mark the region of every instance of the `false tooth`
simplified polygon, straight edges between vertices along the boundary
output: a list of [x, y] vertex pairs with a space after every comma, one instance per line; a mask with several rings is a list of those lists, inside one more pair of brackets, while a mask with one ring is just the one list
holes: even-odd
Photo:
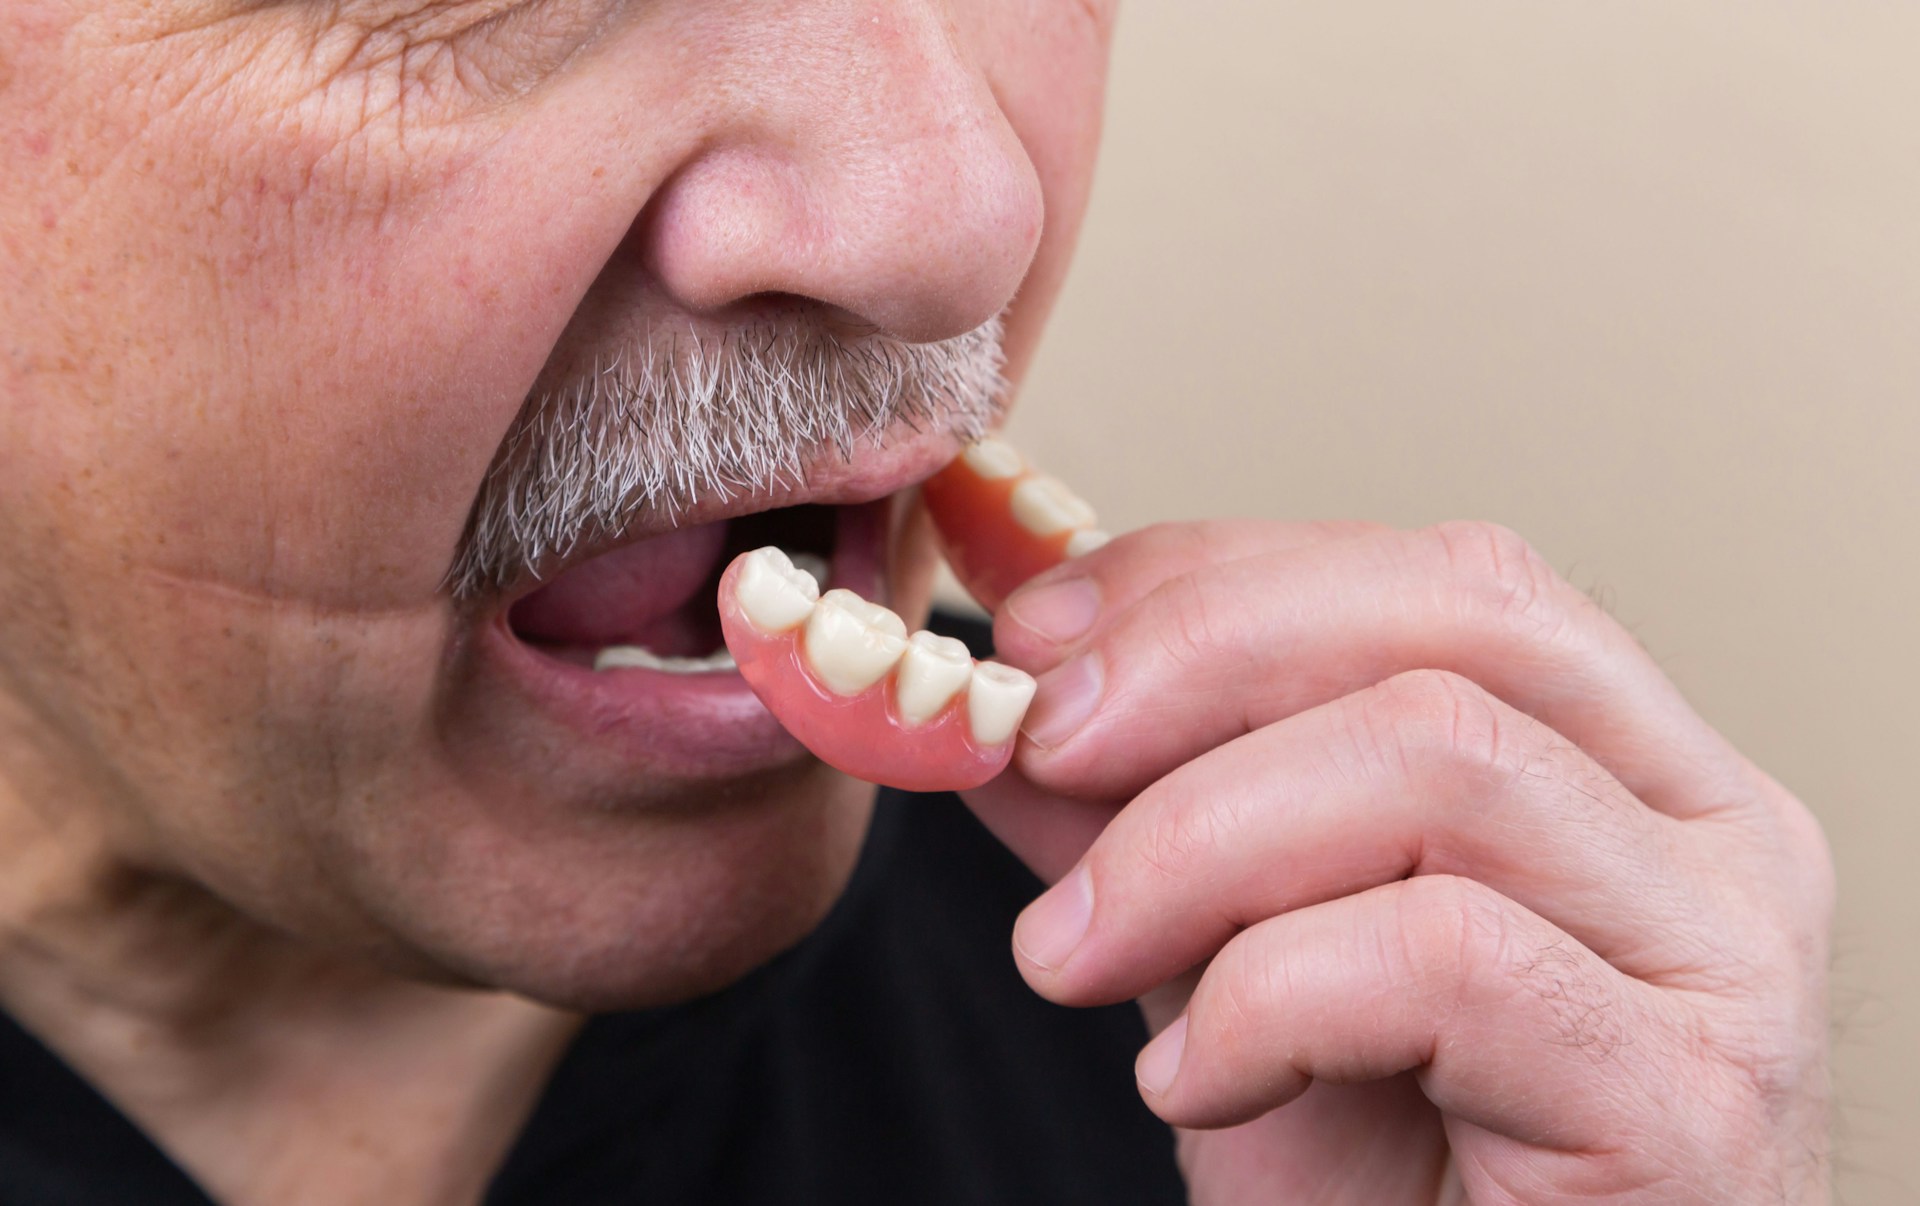
[[992, 662], [980, 662], [973, 668], [968, 694], [968, 712], [971, 731], [975, 742], [983, 746], [999, 745], [1014, 736], [1035, 693], [1037, 682], [1032, 676], [1011, 667]]
[[849, 590], [835, 589], [821, 596], [805, 623], [805, 656], [820, 681], [838, 695], [857, 695], [878, 681], [898, 662], [908, 647], [906, 626], [900, 617], [886, 608], [863, 599]]
[[1088, 528], [1073, 532], [1065, 546], [1065, 555], [1070, 558], [1082, 556], [1106, 545], [1112, 538], [1108, 532], [1095, 528]]
[[664, 656], [640, 646], [610, 646], [600, 650], [596, 655], [594, 665], [596, 671], [637, 668], [680, 674], [711, 673], [734, 670], [736, 664], [730, 652], [723, 648], [703, 657]]
[[748, 553], [735, 585], [735, 593], [742, 610], [755, 627], [766, 633], [779, 633], [795, 628], [809, 617], [820, 595], [818, 583], [812, 575], [798, 566], [779, 547], [767, 546]]
[[1014, 489], [1010, 500], [1012, 512], [1018, 522], [1033, 534], [1043, 537], [1096, 526], [1097, 517], [1092, 507], [1076, 495], [1057, 479], [1044, 475], [1036, 475], [1019, 483]]
[[964, 450], [961, 455], [968, 467], [978, 476], [987, 480], [1003, 480], [1013, 478], [1022, 472], [1025, 467], [1022, 457], [1012, 446], [1003, 441], [989, 437], [981, 439]]
[[896, 673], [896, 700], [901, 719], [910, 727], [917, 727], [933, 719], [971, 680], [973, 661], [963, 641], [922, 630], [913, 634]]

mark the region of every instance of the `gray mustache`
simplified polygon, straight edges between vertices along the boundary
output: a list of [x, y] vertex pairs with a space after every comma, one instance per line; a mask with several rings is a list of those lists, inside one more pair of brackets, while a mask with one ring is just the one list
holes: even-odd
[[983, 435], [1006, 404], [1001, 320], [996, 318], [966, 334], [933, 343], [912, 344], [880, 334], [846, 339], [805, 315], [741, 325], [714, 339], [650, 339], [612, 356], [564, 386], [531, 398], [511, 426], [483, 483], [445, 584], [457, 599], [472, 598], [524, 579], [543, 561], [643, 522], [675, 517], [695, 500], [725, 499], [802, 485], [805, 466], [830, 450], [847, 459], [861, 440], [883, 441], [893, 429], [943, 429], [966, 441]]

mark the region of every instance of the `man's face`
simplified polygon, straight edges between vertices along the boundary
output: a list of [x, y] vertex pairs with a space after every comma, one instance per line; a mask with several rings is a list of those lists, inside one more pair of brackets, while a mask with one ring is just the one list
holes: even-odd
[[[866, 824], [869, 792], [809, 763], [731, 676], [593, 675], [589, 646], [637, 635], [691, 654], [707, 637], [709, 566], [728, 544], [784, 530], [699, 526], [768, 507], [884, 500], [872, 508], [790, 518], [852, 575], [890, 546], [872, 589], [908, 611], [924, 604], [926, 565], [906, 508], [883, 501], [953, 454], [947, 378], [991, 369], [991, 320], [1004, 316], [1008, 376], [1017, 379], [1059, 284], [1089, 181], [1111, 9], [1103, 0], [279, 0], [28, 0], [0, 9], [0, 520], [0, 801], [134, 868], [194, 882], [268, 923], [405, 966], [591, 1007], [669, 1000], [724, 983], [809, 930], [842, 887]], [[716, 434], [680, 414], [691, 394], [631, 383], [642, 368], [680, 387], [744, 349], [797, 348], [831, 382], [847, 348], [862, 362], [913, 355], [931, 343], [928, 388], [893, 400], [906, 421], [840, 455], [830, 426], [791, 425], [771, 472], [738, 442], [767, 436], [767, 419], [730, 411]], [[651, 393], [650, 422], [628, 425], [621, 467], [655, 476], [599, 489], [599, 509], [561, 515], [606, 442], [596, 434], [540, 479], [526, 441], [568, 431], [568, 401], [608, 404], [607, 380]], [[483, 556], [484, 514], [517, 522], [522, 536]], [[833, 390], [785, 399], [832, 410]], [[722, 408], [756, 397], [736, 382]]]

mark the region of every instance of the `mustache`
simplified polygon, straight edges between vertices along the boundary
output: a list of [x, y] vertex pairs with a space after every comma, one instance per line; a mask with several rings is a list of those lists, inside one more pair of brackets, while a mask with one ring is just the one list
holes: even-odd
[[532, 396], [516, 417], [486, 474], [445, 584], [457, 599], [470, 599], [526, 579], [543, 563], [640, 523], [674, 518], [695, 499], [726, 499], [804, 484], [805, 466], [831, 450], [846, 460], [862, 440], [882, 441], [901, 425], [917, 432], [941, 427], [967, 443], [984, 435], [1005, 407], [1003, 327], [998, 317], [965, 334], [932, 343], [911, 343], [878, 333], [844, 337], [810, 314], [791, 314], [743, 324], [706, 339], [680, 332], [657, 340], [652, 332], [562, 385]]

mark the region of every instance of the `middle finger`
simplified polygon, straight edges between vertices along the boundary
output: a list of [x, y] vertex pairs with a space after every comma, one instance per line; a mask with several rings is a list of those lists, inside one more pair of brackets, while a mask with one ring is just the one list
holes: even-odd
[[1627, 975], [1674, 984], [1705, 973], [1705, 927], [1727, 906], [1710, 895], [1718, 879], [1683, 824], [1642, 806], [1618, 781], [1561, 736], [1452, 674], [1418, 671], [1267, 727], [1193, 761], [1149, 788], [1115, 818], [1071, 873], [1024, 913], [1014, 935], [1024, 972], [1044, 996], [1080, 1006], [1133, 998], [1209, 957], [1242, 929], [1283, 913], [1418, 874], [1448, 874], [1478, 881], [1561, 927]]

